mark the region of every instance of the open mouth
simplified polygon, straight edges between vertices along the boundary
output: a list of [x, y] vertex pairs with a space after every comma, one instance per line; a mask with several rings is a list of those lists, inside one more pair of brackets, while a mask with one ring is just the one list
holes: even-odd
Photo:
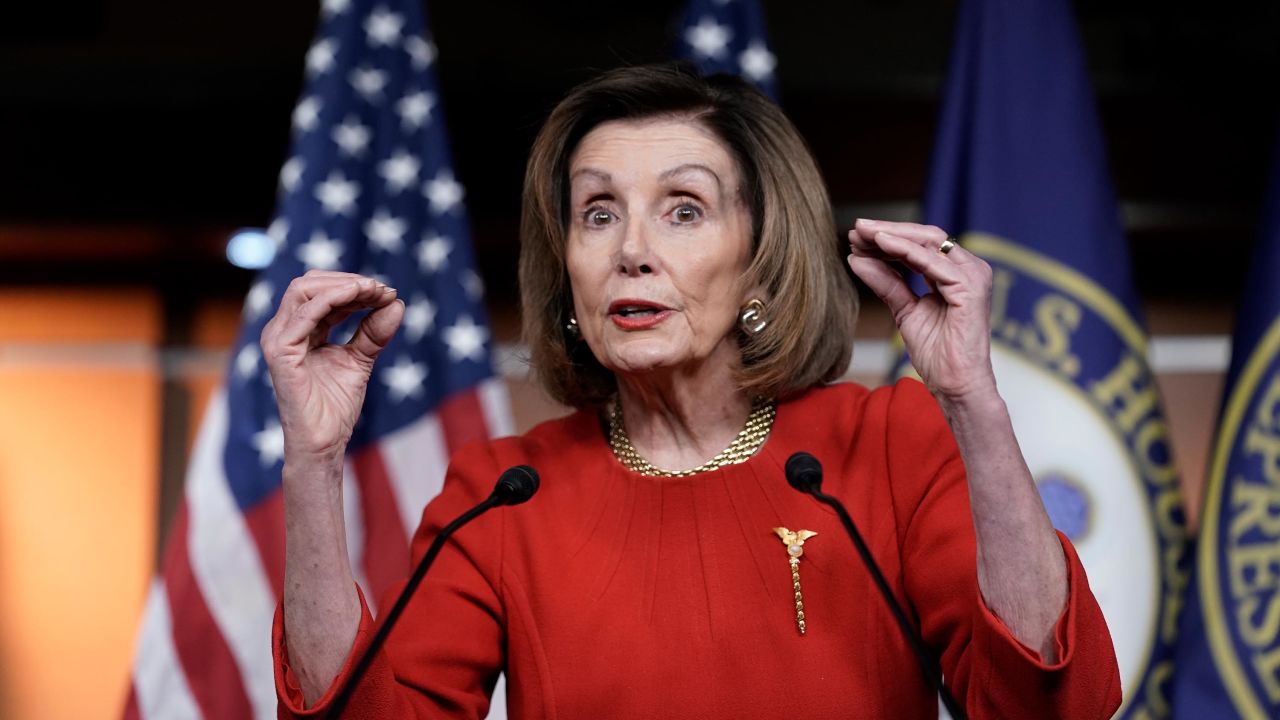
[[616, 310], [614, 314], [624, 317], [646, 317], [654, 315], [658, 313], [660, 309], [650, 306], [626, 306]]
[[650, 302], [631, 299], [614, 301], [609, 307], [608, 313], [626, 318], [642, 318], [656, 315], [669, 309], [659, 304]]
[[608, 311], [613, 323], [618, 327], [626, 331], [645, 330], [650, 329], [658, 325], [671, 315], [670, 308], [648, 301], [632, 299], [621, 299], [610, 304]]

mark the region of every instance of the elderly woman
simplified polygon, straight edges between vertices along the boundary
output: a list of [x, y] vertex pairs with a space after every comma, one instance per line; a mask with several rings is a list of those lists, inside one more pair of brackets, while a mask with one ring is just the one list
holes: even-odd
[[[974, 717], [1107, 718], [1121, 702], [1118, 673], [1108, 631], [1073, 549], [1051, 526], [1018, 447], [989, 359], [990, 269], [935, 227], [860, 220], [839, 243], [820, 175], [801, 138], [776, 106], [736, 79], [698, 77], [670, 66], [620, 69], [577, 88], [554, 111], [533, 146], [525, 183], [520, 270], [526, 339], [536, 374], [550, 394], [578, 411], [519, 436], [470, 446], [454, 456], [442, 494], [427, 507], [413, 546], [417, 556], [447, 521], [487, 496], [502, 469], [524, 463], [540, 470], [544, 487], [529, 505], [492, 511], [455, 536], [356, 690], [346, 712], [353, 717], [484, 717], [497, 675], [506, 670], [512, 718], [934, 717], [937, 702], [888, 609], [830, 511], [787, 486], [782, 466], [794, 451], [809, 451], [826, 466], [826, 491], [845, 501], [874, 555], [960, 701]], [[358, 275], [313, 272], [293, 282], [263, 337], [287, 441], [284, 486], [288, 546], [284, 598], [274, 635], [282, 718], [322, 714], [368, 643], [374, 623], [353, 577], [345, 546], [341, 486], [343, 456], [375, 358], [396, 330], [404, 309], [393, 290]], [[875, 390], [835, 383], [848, 362], [858, 301], [841, 261], [889, 306], [921, 378]], [[324, 344], [327, 331], [341, 316], [371, 308], [347, 345]], [[894, 271], [895, 262], [922, 273], [933, 291], [920, 297]]]

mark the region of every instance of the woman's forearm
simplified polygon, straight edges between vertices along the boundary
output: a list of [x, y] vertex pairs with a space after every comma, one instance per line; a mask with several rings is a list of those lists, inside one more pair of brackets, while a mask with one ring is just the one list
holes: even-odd
[[286, 463], [283, 472], [283, 484], [286, 542], [283, 608], [286, 640], [290, 665], [298, 679], [306, 704], [310, 706], [323, 695], [341, 668], [352, 646], [361, 619], [361, 609], [347, 552], [342, 492], [342, 458], [327, 461]]
[[993, 389], [964, 400], [944, 400], [940, 402], [957, 442], [966, 470], [977, 543], [977, 563], [979, 586], [986, 604], [1022, 643], [1039, 651], [1044, 662], [1057, 661], [1053, 629], [1067, 602], [1067, 570], [1062, 549], [1020, 450], [1005, 403]]

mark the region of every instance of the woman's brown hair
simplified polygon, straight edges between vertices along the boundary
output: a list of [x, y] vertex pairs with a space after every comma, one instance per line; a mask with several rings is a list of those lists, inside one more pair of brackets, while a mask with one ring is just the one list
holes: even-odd
[[741, 334], [742, 366], [737, 379], [740, 388], [752, 396], [782, 397], [839, 377], [848, 365], [858, 306], [857, 295], [842, 263], [843, 243], [837, 238], [828, 194], [810, 151], [791, 123], [774, 103], [741, 79], [725, 75], [701, 78], [692, 67], [680, 63], [615, 69], [577, 87], [554, 108], [532, 147], [524, 182], [519, 273], [525, 340], [536, 377], [554, 399], [577, 408], [601, 404], [616, 390], [615, 378], [565, 326], [573, 307], [565, 259], [569, 209], [568, 176], [570, 158], [585, 134], [610, 120], [639, 120], [665, 116], [684, 117], [711, 130], [734, 156], [742, 182], [742, 199], [752, 218], [753, 259], [747, 271], [747, 285], [766, 288], [766, 327], [756, 335]]

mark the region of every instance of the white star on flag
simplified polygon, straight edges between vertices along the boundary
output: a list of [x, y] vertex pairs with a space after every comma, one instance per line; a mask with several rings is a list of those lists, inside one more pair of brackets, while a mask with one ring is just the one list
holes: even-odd
[[448, 238], [429, 232], [417, 247], [417, 258], [421, 272], [425, 273], [438, 271], [444, 266], [453, 247]]
[[354, 89], [368, 102], [372, 103], [380, 99], [382, 92], [388, 81], [387, 74], [383, 71], [367, 67], [361, 67], [352, 70], [349, 76], [349, 80]]
[[257, 371], [258, 361], [261, 354], [256, 344], [252, 343], [247, 343], [237, 354], [234, 362], [236, 370], [236, 374], [242, 379], [247, 379], [252, 377]]
[[325, 18], [328, 18], [346, 11], [349, 8], [350, 0], [322, 0], [322, 12]]
[[403, 246], [403, 236], [407, 229], [407, 223], [402, 219], [392, 216], [385, 208], [379, 208], [371, 218], [365, 223], [364, 230], [371, 244], [379, 249], [388, 252], [398, 252]]
[[417, 293], [406, 307], [403, 318], [407, 339], [413, 342], [419, 341], [433, 326], [437, 311], [434, 305], [423, 295]]
[[467, 269], [461, 274], [460, 281], [469, 298], [473, 301], [478, 301], [483, 297], [484, 291], [483, 281], [478, 273], [472, 269]]
[[324, 212], [328, 215], [337, 215], [350, 216], [354, 210], [356, 201], [360, 193], [360, 186], [353, 181], [347, 181], [341, 172], [334, 170], [325, 181], [317, 185], [315, 189], [315, 196], [323, 206]]
[[404, 47], [410, 55], [412, 65], [415, 70], [420, 72], [425, 70], [429, 67], [436, 57], [435, 46], [428, 41], [420, 37], [415, 36], [408, 38], [405, 42]]
[[435, 104], [435, 98], [429, 93], [420, 91], [405, 96], [396, 104], [396, 109], [402, 120], [402, 125], [407, 133], [418, 129], [428, 119]]
[[315, 76], [325, 73], [333, 67], [337, 48], [333, 39], [325, 38], [314, 43], [307, 52], [305, 62], [308, 75]]
[[361, 157], [370, 141], [370, 130], [360, 122], [358, 118], [353, 115], [347, 117], [342, 124], [334, 126], [330, 136], [338, 145], [342, 154], [348, 157]]
[[266, 280], [259, 280], [251, 286], [245, 300], [243, 313], [246, 321], [255, 321], [270, 308], [273, 293], [273, 289], [270, 282]]
[[286, 245], [289, 232], [289, 224], [287, 218], [280, 216], [273, 220], [266, 230], [266, 235], [272, 240], [274, 247], [274, 252], [277, 253]]
[[381, 379], [389, 388], [389, 397], [393, 402], [398, 402], [410, 397], [416, 397], [422, 393], [422, 384], [428, 374], [428, 369], [424, 363], [415, 363], [407, 356], [402, 355], [397, 359], [396, 364], [382, 371]]
[[378, 7], [365, 19], [364, 26], [369, 47], [391, 46], [399, 40], [404, 21], [401, 15], [389, 11], [384, 7]]
[[270, 419], [264, 429], [254, 434], [252, 440], [252, 444], [259, 454], [259, 461], [265, 467], [270, 467], [284, 458], [284, 433], [278, 420]]
[[396, 151], [392, 156], [379, 164], [378, 169], [379, 174], [384, 178], [387, 190], [391, 194], [398, 194], [407, 188], [417, 183], [421, 163], [416, 156], [401, 148]]
[[739, 56], [738, 60], [743, 74], [753, 81], [758, 82], [764, 81], [771, 77], [777, 64], [776, 58], [761, 41], [753, 41]]
[[305, 162], [301, 156], [295, 156], [290, 158], [282, 165], [279, 176], [279, 183], [281, 188], [287, 193], [292, 193], [297, 187], [302, 177], [305, 166]]
[[343, 250], [343, 245], [338, 241], [330, 238], [321, 230], [316, 230], [307, 242], [298, 246], [296, 254], [297, 259], [305, 265], [307, 269], [334, 270], [338, 268]]
[[487, 328], [474, 323], [470, 316], [462, 315], [456, 324], [445, 329], [444, 334], [444, 341], [448, 344], [450, 357], [455, 361], [466, 359], [477, 361], [483, 361], [485, 356], [484, 346], [489, 334]]
[[465, 195], [462, 185], [455, 180], [450, 170], [446, 168], [441, 168], [436, 177], [427, 183], [424, 193], [429, 202], [431, 212], [438, 215], [450, 211], [460, 203]]
[[710, 17], [704, 17], [697, 25], [688, 29], [685, 34], [685, 40], [698, 54], [710, 58], [719, 58], [724, 54], [732, 35], [731, 30], [726, 26], [718, 24]]
[[292, 115], [292, 124], [297, 132], [304, 133], [314, 129], [319, 119], [321, 104], [318, 98], [308, 96], [298, 103]]

